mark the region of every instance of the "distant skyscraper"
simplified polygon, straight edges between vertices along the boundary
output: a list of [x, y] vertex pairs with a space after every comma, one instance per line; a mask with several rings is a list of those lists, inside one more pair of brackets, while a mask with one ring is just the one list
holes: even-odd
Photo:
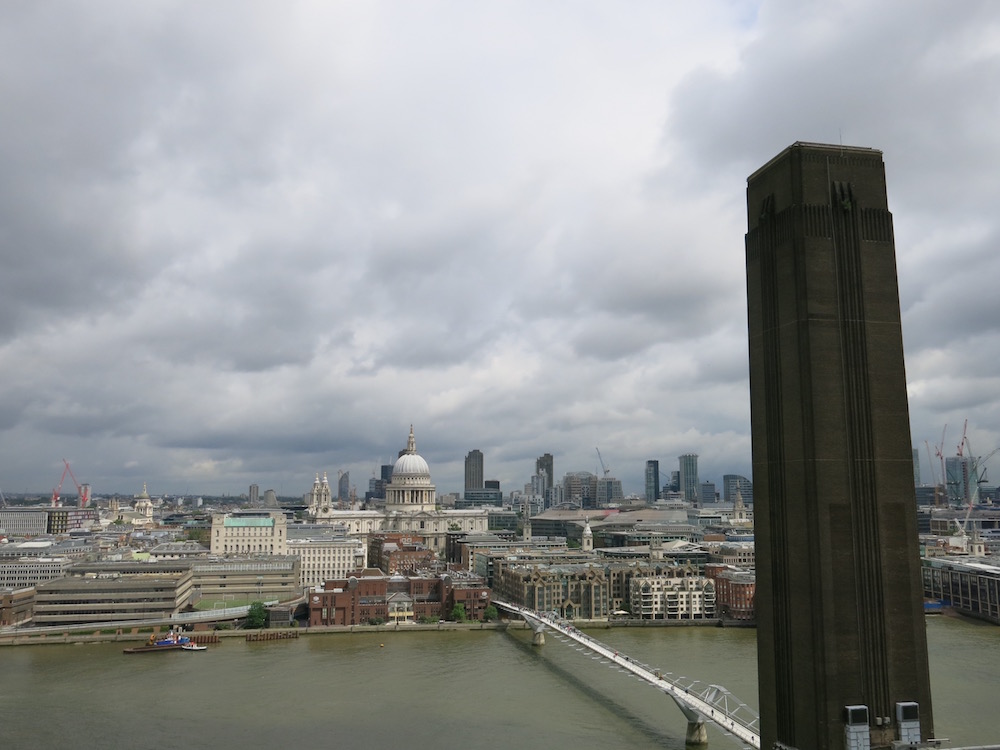
[[564, 501], [576, 503], [583, 509], [597, 507], [597, 495], [598, 477], [590, 472], [582, 471], [565, 474], [563, 482], [563, 497]]
[[541, 477], [545, 476], [545, 485], [543, 491], [543, 498], [547, 507], [552, 504], [551, 491], [554, 484], [554, 463], [552, 454], [546, 453], [536, 459], [536, 467], [535, 474]]
[[734, 503], [736, 499], [736, 493], [739, 491], [745, 505], [750, 505], [753, 503], [753, 492], [752, 483], [747, 478], [740, 475], [727, 474], [723, 476], [723, 501], [726, 503]]
[[350, 498], [350, 481], [349, 472], [346, 471], [341, 473], [338, 480], [338, 499], [341, 503], [348, 502]]
[[913, 463], [913, 474], [915, 487], [921, 485], [921, 475], [919, 455], [919, 451], [916, 447], [912, 449]]
[[612, 477], [602, 477], [597, 479], [596, 492], [596, 507], [604, 507], [610, 504], [618, 502], [624, 498], [621, 481]]
[[670, 490], [674, 492], [679, 492], [681, 488], [680, 481], [680, 472], [676, 470], [671, 471]]
[[972, 465], [968, 456], [953, 456], [945, 458], [946, 486], [949, 502], [955, 504], [966, 504], [970, 502], [972, 497], [972, 490], [975, 479], [972, 475]]
[[903, 737], [904, 720], [917, 718], [916, 741], [933, 738], [932, 716], [910, 436], [892, 222], [881, 153], [872, 149], [795, 143], [748, 178], [746, 256], [756, 553], [756, 597], [761, 749], [782, 745], [812, 750], [858, 747], [888, 748]]
[[685, 454], [678, 457], [679, 465], [679, 490], [682, 494], [684, 501], [691, 503], [698, 503], [700, 496], [698, 470], [698, 454]]
[[249, 492], [248, 499], [250, 506], [254, 506], [258, 505], [259, 501], [259, 485], [255, 484], [251, 484], [249, 488]]
[[701, 504], [714, 504], [717, 500], [717, 494], [716, 485], [712, 482], [705, 481], [699, 484], [699, 496]]
[[646, 501], [652, 503], [660, 498], [659, 469], [659, 460], [647, 460], [645, 468], [645, 497]]
[[477, 449], [473, 449], [465, 456], [465, 490], [476, 490], [484, 488], [484, 457], [482, 452]]

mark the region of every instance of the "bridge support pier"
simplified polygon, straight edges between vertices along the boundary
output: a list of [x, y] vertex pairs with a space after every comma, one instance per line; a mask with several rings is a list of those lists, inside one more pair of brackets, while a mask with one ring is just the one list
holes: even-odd
[[708, 738], [705, 720], [703, 716], [686, 705], [675, 697], [674, 700], [680, 710], [688, 721], [685, 742], [685, 746], [693, 750], [697, 748], [707, 748], [708, 744]]
[[706, 724], [702, 721], [695, 722], [690, 720], [687, 725], [687, 730], [685, 740], [685, 748], [707, 748], [708, 744], [708, 737]]
[[545, 626], [541, 621], [529, 616], [521, 614], [525, 621], [532, 629], [533, 633], [532, 640], [532, 644], [536, 646], [541, 646], [545, 644], [544, 630]]

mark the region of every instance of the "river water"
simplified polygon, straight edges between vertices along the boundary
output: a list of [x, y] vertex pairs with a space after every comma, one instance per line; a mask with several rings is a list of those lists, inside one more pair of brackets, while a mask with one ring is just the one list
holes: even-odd
[[[233, 749], [318, 747], [492, 750], [498, 746], [531, 749], [683, 748], [685, 721], [673, 702], [654, 689], [609, 668], [549, 636], [546, 646], [534, 647], [526, 630], [318, 634], [293, 640], [251, 643], [232, 637], [204, 652], [122, 655], [123, 644], [20, 646], [0, 649], [0, 744], [5, 748]], [[1000, 627], [948, 617], [934, 617], [927, 620], [937, 736], [951, 738], [951, 747], [1000, 743]], [[753, 707], [757, 706], [755, 630], [692, 627], [595, 630], [589, 634], [635, 659], [674, 673], [721, 685]], [[710, 728], [710, 748], [739, 748], [738, 742]]]

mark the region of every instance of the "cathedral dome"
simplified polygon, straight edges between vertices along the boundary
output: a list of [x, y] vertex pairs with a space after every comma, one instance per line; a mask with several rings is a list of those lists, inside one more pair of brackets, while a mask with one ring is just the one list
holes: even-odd
[[424, 484], [429, 485], [431, 480], [428, 464], [423, 457], [416, 453], [414, 433], [411, 425], [407, 448], [397, 460], [393, 468], [391, 483], [396, 484]]
[[424, 475], [430, 477], [429, 467], [426, 461], [418, 454], [412, 454], [404, 453], [404, 455], [400, 456], [394, 466], [393, 471], [393, 477], [407, 475]]

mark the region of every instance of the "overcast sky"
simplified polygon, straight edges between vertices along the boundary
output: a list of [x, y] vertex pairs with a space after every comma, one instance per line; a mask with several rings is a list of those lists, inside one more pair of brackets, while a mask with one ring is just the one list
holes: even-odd
[[657, 457], [667, 478], [683, 452], [699, 453], [702, 480], [750, 471], [744, 241], [746, 177], [795, 140], [874, 147], [884, 152], [896, 240], [913, 438], [930, 481], [925, 440], [954, 454], [965, 419], [975, 454], [1000, 446], [1000, 7], [994, 2], [727, 0], [676, 2], [196, 2], [96, 1], [0, 3], [0, 490], [51, 492], [68, 458], [78, 479], [101, 493], [242, 493], [252, 482], [290, 496], [308, 491], [316, 472], [347, 470], [361, 495], [378, 464], [393, 462], [411, 426], [440, 493], [461, 489], [465, 453], [477, 447], [505, 492], [524, 486], [542, 452], [555, 456], [555, 473], [598, 470], [596, 447], [627, 492], [642, 493], [644, 460]]

